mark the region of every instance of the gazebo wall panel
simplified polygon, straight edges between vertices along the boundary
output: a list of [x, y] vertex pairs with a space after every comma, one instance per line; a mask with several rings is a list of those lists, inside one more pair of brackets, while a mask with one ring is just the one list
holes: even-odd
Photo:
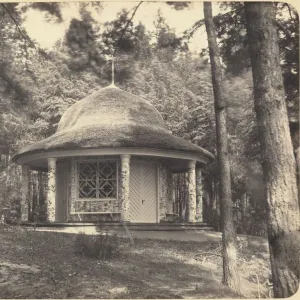
[[55, 221], [60, 222], [66, 222], [68, 218], [68, 189], [70, 173], [69, 170], [70, 166], [70, 162], [71, 161], [65, 159], [57, 161], [56, 168], [56, 206]]
[[120, 214], [96, 214], [90, 213], [92, 214], [73, 214], [69, 216], [69, 222], [93, 222], [97, 223], [106, 222], [120, 222]]
[[110, 213], [110, 212], [114, 213], [118, 213], [119, 211], [119, 200], [117, 199], [118, 200], [100, 201], [75, 201], [74, 205], [74, 209], [75, 209], [74, 213], [89, 213], [106, 212]]

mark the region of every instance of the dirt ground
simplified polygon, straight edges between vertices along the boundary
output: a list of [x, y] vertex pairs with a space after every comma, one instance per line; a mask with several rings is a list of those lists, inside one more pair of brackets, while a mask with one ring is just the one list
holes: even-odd
[[[135, 238], [135, 245], [131, 246], [127, 238], [121, 238], [122, 246], [121, 254], [116, 258], [104, 262], [79, 256], [74, 253], [74, 241], [77, 234], [58, 232], [29, 231], [21, 229], [15, 230], [0, 230], [0, 298], [126, 298], [234, 298], [241, 297], [221, 284], [222, 272], [222, 263], [220, 254], [220, 242], [215, 239], [202, 241], [178, 241], [162, 239]], [[269, 275], [269, 268], [268, 253], [265, 240], [255, 238], [239, 242], [239, 266], [241, 277], [242, 296], [248, 298], [269, 297], [269, 289], [267, 285], [267, 279]]]

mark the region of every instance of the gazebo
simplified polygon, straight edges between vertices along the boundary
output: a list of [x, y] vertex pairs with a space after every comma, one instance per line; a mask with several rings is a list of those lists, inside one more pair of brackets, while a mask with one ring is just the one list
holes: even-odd
[[172, 173], [188, 172], [188, 222], [202, 222], [202, 189], [201, 170], [209, 163], [213, 161], [213, 155], [207, 151], [181, 138], [172, 135], [165, 124], [161, 115], [155, 107], [144, 99], [120, 89], [112, 84], [73, 104], [63, 115], [58, 125], [57, 131], [54, 135], [28, 146], [17, 153], [13, 158], [14, 163], [22, 165], [22, 187], [21, 213], [23, 221], [28, 221], [28, 172], [32, 170], [48, 172], [48, 182], [46, 208], [47, 222], [59, 223], [78, 222], [106, 222], [110, 220], [114, 222], [123, 221], [133, 223], [158, 223], [169, 220], [174, 213], [174, 198], [172, 190]]

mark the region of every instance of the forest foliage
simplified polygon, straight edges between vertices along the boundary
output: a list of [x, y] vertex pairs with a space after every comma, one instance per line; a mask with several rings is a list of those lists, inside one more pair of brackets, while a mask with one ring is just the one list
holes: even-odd
[[[210, 68], [206, 49], [200, 54], [191, 53], [187, 41], [195, 31], [204, 25], [203, 20], [199, 20], [190, 31], [180, 36], [168, 24], [162, 12], [158, 11], [153, 31], [148, 31], [143, 24], [137, 24], [130, 20], [131, 12], [124, 10], [120, 11], [115, 19], [102, 25], [93, 18], [91, 9], [101, 10], [101, 2], [87, 2], [81, 4], [79, 10], [80, 17], [72, 19], [63, 39], [57, 42], [53, 49], [43, 49], [29, 37], [23, 25], [23, 14], [29, 9], [46, 12], [50, 21], [61, 22], [62, 16], [59, 3], [2, 4], [0, 8], [2, 16], [0, 23], [0, 150], [1, 157], [0, 184], [3, 192], [0, 197], [0, 207], [13, 210], [19, 198], [20, 176], [20, 169], [9, 161], [11, 156], [22, 146], [49, 136], [54, 133], [61, 116], [72, 104], [97, 90], [110, 84], [111, 80], [111, 55], [115, 56], [115, 80], [118, 87], [147, 99], [159, 110], [172, 133], [189, 140], [216, 154], [215, 139], [215, 122]], [[253, 106], [252, 79], [245, 27], [245, 18], [242, 2], [228, 2], [220, 4], [224, 11], [214, 18], [225, 74], [226, 96], [233, 199], [235, 206], [234, 216], [238, 232], [260, 235], [266, 235], [265, 215], [265, 203], [262, 198], [262, 174], [257, 126]], [[289, 4], [277, 3], [276, 8], [282, 66], [287, 103], [291, 119], [298, 114], [299, 50], [299, 20], [296, 12]], [[219, 228], [218, 177], [218, 167], [216, 161], [207, 168], [204, 175], [205, 189], [205, 221]], [[186, 7], [190, 4], [170, 2], [166, 4], [178, 10]], [[294, 147], [300, 147], [295, 141]]]

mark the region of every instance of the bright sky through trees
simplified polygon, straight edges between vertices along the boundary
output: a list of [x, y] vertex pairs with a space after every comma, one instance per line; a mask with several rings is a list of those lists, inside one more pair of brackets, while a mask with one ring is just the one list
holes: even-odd
[[[50, 49], [57, 41], [63, 37], [67, 29], [72, 18], [80, 18], [78, 10], [79, 6], [78, 2], [73, 2], [69, 3], [62, 3], [62, 9], [63, 23], [58, 23], [48, 18], [45, 12], [31, 9], [24, 15], [26, 19], [24, 23], [26, 29], [30, 36], [39, 43], [43, 47]], [[180, 35], [186, 30], [190, 28], [198, 20], [203, 18], [202, 2], [193, 2], [190, 7], [182, 10], [176, 10], [164, 3], [156, 2], [144, 2], [137, 11], [133, 21], [137, 25], [140, 21], [148, 30], [152, 30], [159, 10], [165, 18], [170, 27], [175, 29], [177, 34]], [[102, 2], [103, 8], [97, 12], [94, 8], [91, 15], [101, 24], [115, 19], [118, 12], [124, 9], [131, 11], [135, 8], [138, 2]], [[191, 51], [200, 52], [202, 48], [208, 47], [204, 27], [199, 29], [191, 40], [189, 44]], [[218, 13], [220, 10], [216, 2], [213, 6], [214, 14]]]

